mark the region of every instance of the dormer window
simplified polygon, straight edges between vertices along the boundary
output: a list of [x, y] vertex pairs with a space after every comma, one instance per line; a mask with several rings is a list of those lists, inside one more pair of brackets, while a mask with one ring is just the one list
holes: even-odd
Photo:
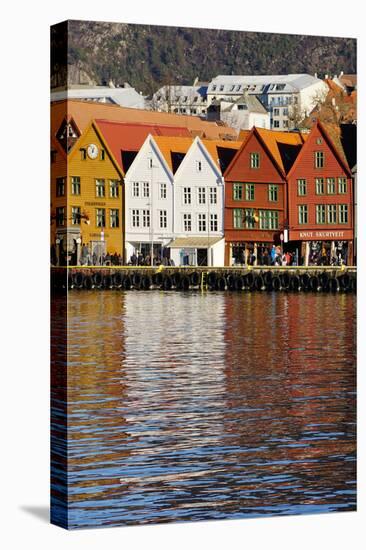
[[240, 91], [241, 87], [241, 85], [237, 85], [236, 90], [239, 91]]
[[216, 91], [217, 87], [218, 86], [214, 85], [212, 87], [212, 91]]
[[235, 87], [235, 85], [233, 85], [230, 87], [230, 91], [234, 91]]
[[224, 91], [224, 85], [220, 85], [220, 91]]
[[285, 84], [277, 84], [276, 86], [276, 90], [279, 91], [281, 91], [285, 89]]

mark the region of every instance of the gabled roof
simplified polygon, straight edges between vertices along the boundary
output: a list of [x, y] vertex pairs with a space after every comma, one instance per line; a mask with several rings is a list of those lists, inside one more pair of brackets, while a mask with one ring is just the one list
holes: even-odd
[[75, 121], [81, 132], [83, 132], [92, 119], [102, 119], [110, 121], [136, 124], [151, 124], [161, 126], [173, 126], [186, 128], [192, 135], [192, 131], [201, 132], [203, 136], [209, 139], [218, 139], [223, 133], [228, 135], [232, 139], [236, 139], [237, 133], [235, 129], [228, 127], [223, 128], [212, 122], [201, 120], [198, 116], [182, 115], [121, 107], [116, 105], [85, 101], [69, 100], [65, 100], [51, 103], [51, 132], [54, 136], [65, 116], [65, 112]]
[[[334, 141], [330, 136], [326, 129], [325, 125], [318, 120], [313, 127], [308, 135], [307, 141], [304, 144], [304, 148], [302, 151], [303, 153], [310, 140], [311, 134], [317, 129], [319, 130], [325, 140], [340, 164], [341, 164], [346, 173], [350, 175], [350, 170], [347, 163], [345, 156], [343, 151], [343, 156], [340, 152], [339, 147], [343, 149], [339, 138], [339, 144], [337, 147]], [[301, 161], [301, 155], [298, 155], [289, 172], [292, 172], [297, 164]]]
[[291, 168], [307, 136], [298, 132], [284, 132], [259, 128], [254, 126], [245, 137], [239, 150], [225, 172], [225, 178], [238, 160], [247, 143], [252, 135], [256, 136], [261, 144], [267, 152], [281, 176], [285, 177], [287, 173]]
[[220, 170], [222, 175], [223, 175], [227, 167], [230, 163], [232, 159], [243, 143], [239, 141], [208, 140], [201, 140], [203, 144], [209, 153], [213, 160], [215, 164]]
[[300, 150], [307, 136], [308, 135], [297, 132], [284, 132], [260, 128], [256, 128], [257, 133], [258, 133], [265, 145], [280, 168], [283, 174], [288, 173]]
[[251, 132], [251, 130], [243, 129], [241, 129], [239, 135], [238, 139], [239, 141], [243, 141], [247, 139]]
[[155, 136], [154, 140], [173, 174], [175, 173], [184, 157], [194, 141], [191, 137], [187, 138], [175, 137], [167, 137]]
[[186, 128], [173, 127], [161, 125], [149, 124], [139, 124], [115, 122], [97, 119], [95, 122], [99, 130], [102, 134], [107, 142], [114, 156], [125, 174], [133, 159], [129, 159], [123, 152], [137, 152], [141, 147], [149, 134], [159, 136], [163, 135], [168, 136], [189, 136], [189, 132]]

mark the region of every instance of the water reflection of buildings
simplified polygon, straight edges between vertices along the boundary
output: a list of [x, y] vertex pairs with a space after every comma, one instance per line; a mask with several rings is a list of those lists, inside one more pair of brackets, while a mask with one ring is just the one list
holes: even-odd
[[268, 506], [282, 500], [283, 503], [306, 504], [346, 502], [354, 497], [342, 493], [355, 478], [355, 414], [353, 393], [355, 389], [355, 344], [354, 323], [355, 313], [354, 300], [347, 295], [315, 297], [307, 294], [272, 295], [253, 293], [240, 296], [230, 295], [226, 296], [226, 392], [231, 398], [230, 406], [225, 414], [225, 427], [237, 449], [235, 453], [237, 464], [246, 463], [246, 475], [256, 473], [256, 484], [244, 484], [237, 488], [243, 509], [253, 506], [253, 495], [258, 496], [254, 506]]

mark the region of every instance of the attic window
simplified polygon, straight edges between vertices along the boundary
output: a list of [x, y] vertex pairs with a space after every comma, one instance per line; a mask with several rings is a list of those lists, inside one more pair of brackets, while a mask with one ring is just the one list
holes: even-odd
[[241, 85], [237, 85], [236, 90], [239, 91], [240, 91], [241, 87]]
[[161, 99], [161, 95], [158, 95], [157, 97], [157, 101], [160, 101]]
[[322, 143], [322, 137], [321, 139], [320, 137], [316, 139], [316, 143], [317, 145], [321, 145]]
[[103, 160], [105, 160], [105, 150], [103, 149], [101, 149], [100, 155], [100, 159]]
[[218, 86], [214, 85], [212, 87], [212, 91], [215, 91], [217, 87]]
[[230, 87], [230, 91], [234, 91], [235, 87], [235, 85], [233, 85]]
[[80, 151], [81, 156], [81, 160], [86, 160], [86, 150], [85, 148], [81, 148]]
[[223, 91], [224, 89], [224, 85], [220, 85], [220, 91]]
[[277, 84], [276, 86], [276, 90], [279, 91], [281, 91], [285, 89], [285, 84]]
[[202, 162], [200, 161], [196, 161], [196, 170], [198, 171], [202, 171]]

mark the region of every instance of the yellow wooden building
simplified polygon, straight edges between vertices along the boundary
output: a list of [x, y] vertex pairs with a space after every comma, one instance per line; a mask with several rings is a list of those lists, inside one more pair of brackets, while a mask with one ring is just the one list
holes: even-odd
[[[59, 135], [51, 137], [51, 227], [52, 263], [60, 265], [75, 265], [99, 262], [103, 254], [120, 255], [123, 260], [124, 248], [124, 228], [122, 172], [94, 122], [90, 123], [81, 136], [74, 122], [64, 119], [64, 131], [60, 127]], [[66, 136], [66, 145], [62, 143], [63, 131]], [[72, 147], [68, 145], [67, 138], [71, 139]]]

